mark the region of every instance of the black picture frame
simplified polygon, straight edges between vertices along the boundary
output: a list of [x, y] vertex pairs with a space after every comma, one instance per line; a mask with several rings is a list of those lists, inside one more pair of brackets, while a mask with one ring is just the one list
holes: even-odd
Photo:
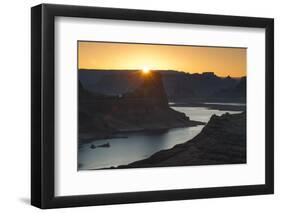
[[[274, 193], [274, 20], [270, 18], [264, 18], [233, 16], [215, 15], [157, 11], [122, 9], [95, 7], [42, 4], [31, 8], [31, 90], [32, 99], [31, 104], [31, 171], [31, 204], [42, 209], [51, 208], [70, 207], [113, 204], [132, 203], [162, 201], [190, 199], [205, 198], [215, 198], [219, 197], [270, 194]], [[258, 185], [232, 186], [208, 188], [168, 190], [122, 193], [64, 196], [56, 197], [54, 194], [55, 184], [54, 180], [55, 176], [54, 146], [55, 118], [54, 103], [55, 88], [54, 81], [54, 62], [55, 58], [54, 49], [54, 21], [57, 16], [70, 17], [95, 18], [154, 22], [191, 24], [264, 28], [266, 33], [265, 64], [266, 105], [265, 152], [265, 184]]]

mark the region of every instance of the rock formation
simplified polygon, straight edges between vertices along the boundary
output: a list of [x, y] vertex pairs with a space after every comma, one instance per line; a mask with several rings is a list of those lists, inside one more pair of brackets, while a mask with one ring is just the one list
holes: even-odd
[[157, 152], [150, 157], [146, 159], [134, 162], [128, 165], [119, 166], [118, 168], [158, 167], [167, 166], [179, 166], [223, 164], [237, 164], [246, 163], [246, 113], [244, 112], [239, 114], [229, 114], [227, 113], [219, 117], [220, 116], [213, 115], [208, 123], [196, 137], [185, 143], [177, 145], [170, 149]]
[[183, 113], [174, 110], [169, 107], [168, 101], [162, 81], [161, 73], [153, 72], [145, 75], [140, 72], [137, 75], [142, 75], [143, 81], [135, 90], [114, 96], [103, 95], [90, 92], [84, 89], [83, 85], [79, 81], [79, 135], [81, 139], [80, 141], [85, 141], [83, 138], [91, 137], [91, 139], [95, 139], [111, 137], [116, 133], [131, 131], [161, 130], [178, 127], [194, 126], [195, 125], [203, 124], [202, 122], [192, 121]]
[[[201, 74], [195, 73], [187, 73], [174, 70], [154, 70], [153, 73], [160, 73], [162, 77], [163, 85], [169, 102], [181, 102], [179, 103], [187, 102], [191, 103], [206, 102], [234, 102], [239, 101], [244, 102], [245, 98], [239, 99], [241, 94], [246, 94], [246, 87], [241, 87], [241, 93], [235, 91], [239, 84], [244, 81], [244, 79], [246, 84], [246, 78], [242, 78], [240, 83], [240, 78], [224, 77], [217, 76], [212, 72], [205, 72]], [[111, 95], [115, 96], [121, 94], [132, 92], [142, 84], [144, 79], [137, 70], [79, 70], [79, 78], [86, 89], [91, 92], [94, 92], [106, 95]]]

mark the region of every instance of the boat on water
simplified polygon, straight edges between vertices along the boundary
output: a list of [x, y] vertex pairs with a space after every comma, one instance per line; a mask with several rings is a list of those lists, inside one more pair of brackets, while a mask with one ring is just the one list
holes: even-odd
[[93, 149], [95, 149], [99, 147], [104, 148], [109, 148], [110, 147], [110, 143], [104, 143], [106, 144], [97, 145], [91, 144], [90, 148]]
[[110, 143], [106, 143], [101, 145], [97, 146], [99, 147], [103, 147], [106, 148], [110, 147]]

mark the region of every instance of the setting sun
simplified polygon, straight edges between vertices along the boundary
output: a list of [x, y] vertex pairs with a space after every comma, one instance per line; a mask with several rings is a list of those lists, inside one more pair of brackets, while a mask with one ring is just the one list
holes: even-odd
[[144, 74], [148, 74], [150, 71], [150, 69], [146, 66], [144, 66], [142, 70], [142, 71]]

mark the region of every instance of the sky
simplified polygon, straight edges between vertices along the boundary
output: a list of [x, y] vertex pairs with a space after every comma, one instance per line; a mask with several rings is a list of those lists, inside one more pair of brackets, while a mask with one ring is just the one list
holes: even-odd
[[227, 76], [236, 77], [246, 76], [246, 59], [247, 49], [245, 48], [213, 47], [203, 46], [169, 45], [124, 43], [102, 42], [90, 42], [78, 41], [78, 65], [79, 69], [133, 69], [168, 70], [177, 70], [192, 73], [213, 72], [217, 75], [223, 77]]

